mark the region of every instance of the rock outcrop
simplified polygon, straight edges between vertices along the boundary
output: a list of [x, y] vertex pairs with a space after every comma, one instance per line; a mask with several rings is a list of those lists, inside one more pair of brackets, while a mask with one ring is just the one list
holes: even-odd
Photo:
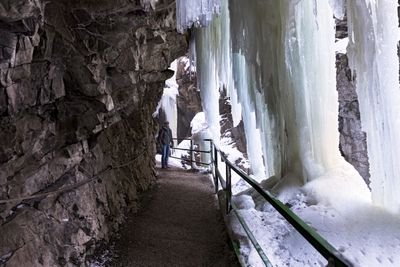
[[[220, 94], [219, 105], [219, 110], [221, 118], [220, 122], [221, 132], [221, 137], [231, 141], [230, 142], [229, 145], [236, 149], [242, 153], [245, 159], [248, 159], [247, 150], [247, 145], [246, 134], [244, 128], [243, 120], [240, 121], [238, 125], [234, 127], [234, 124], [231, 111], [232, 107], [230, 103], [230, 99], [227, 95], [225, 86]], [[251, 170], [243, 166], [242, 161], [243, 163], [243, 158], [239, 158], [235, 163], [243, 170], [247, 173]]]
[[[168, 69], [169, 64], [187, 51], [186, 37], [175, 32], [175, 3], [171, 1], [159, 1], [155, 7], [153, 1], [61, 0], [15, 0], [0, 2], [0, 223], [0, 266], [84, 266], [86, 256], [92, 252], [100, 240], [108, 240], [111, 234], [123, 220], [123, 211], [136, 208], [138, 204], [137, 193], [148, 188], [155, 179], [154, 166], [154, 137], [157, 125], [151, 116], [161, 96], [164, 83], [172, 74]], [[37, 194], [35, 198], [21, 199]]]
[[[363, 178], [368, 186], [370, 182], [369, 164], [366, 138], [366, 133], [362, 131], [358, 97], [356, 90], [356, 78], [352, 73], [349, 67], [347, 55], [340, 53], [336, 53], [336, 75], [337, 87], [339, 98], [339, 125], [340, 139], [339, 148], [343, 157], [351, 164], [353, 165]], [[342, 20], [336, 19], [336, 39], [342, 39], [348, 37], [347, 17], [345, 16]]]
[[336, 54], [337, 80], [337, 88], [339, 95], [339, 125], [340, 139], [339, 148], [344, 158], [353, 165], [363, 178], [367, 185], [370, 183], [369, 178], [370, 178], [367, 146], [366, 139], [366, 133], [362, 131], [361, 122], [358, 99], [355, 86], [355, 82], [351, 73], [351, 71], [348, 65], [348, 59], [346, 54]]
[[176, 79], [179, 86], [179, 95], [177, 95], [177, 112], [178, 110], [177, 137], [180, 138], [189, 138], [191, 135], [191, 129], [190, 124], [192, 120], [197, 113], [202, 111], [201, 99], [200, 98], [200, 93], [197, 87], [197, 79], [195, 71], [191, 71], [187, 57], [182, 57], [178, 62], [177, 68]]

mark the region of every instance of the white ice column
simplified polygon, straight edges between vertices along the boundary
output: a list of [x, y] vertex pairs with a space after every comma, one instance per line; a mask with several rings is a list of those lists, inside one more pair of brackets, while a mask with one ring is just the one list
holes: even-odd
[[218, 46], [219, 39], [215, 27], [216, 22], [214, 21], [209, 27], [196, 29], [196, 35], [195, 39], [196, 43], [196, 56], [197, 76], [198, 84], [202, 101], [202, 105], [205, 115], [213, 140], [218, 143], [220, 139], [220, 124], [219, 101], [220, 96], [219, 85], [219, 78], [217, 68], [215, 51], [214, 48]]
[[[251, 91], [249, 87], [250, 82], [249, 77], [249, 73], [244, 56], [240, 54], [233, 54], [234, 62], [234, 67], [235, 85], [237, 89], [242, 107], [243, 122], [246, 135], [246, 141], [248, 158], [250, 162], [251, 170], [255, 177], [261, 180], [265, 179], [265, 169], [264, 165], [262, 143], [260, 131], [256, 126], [255, 108], [250, 99]], [[260, 94], [257, 98], [262, 98]]]
[[359, 97], [362, 127], [367, 136], [368, 155], [370, 166], [372, 197], [374, 202], [396, 212], [400, 212], [400, 99], [399, 76], [399, 59], [397, 55], [397, 48], [399, 37], [397, 5], [397, 1], [391, 0], [354, 0], [346, 2], [349, 22], [349, 41], [348, 54], [351, 66], [356, 77], [358, 99]]
[[303, 174], [308, 181], [316, 178], [328, 171], [336, 168], [341, 164], [346, 164], [339, 154], [338, 109], [338, 98], [336, 88], [335, 55], [334, 43], [335, 39], [333, 12], [327, 1], [303, 1], [292, 7], [293, 9], [294, 21], [287, 17], [285, 45], [286, 49], [285, 58], [287, 71], [286, 84], [283, 89], [292, 87], [288, 93], [293, 95], [293, 103], [285, 102], [287, 98], [283, 97], [282, 103], [292, 113], [287, 116], [286, 127], [289, 135], [296, 138], [296, 144], [291, 148], [298, 149], [299, 159], [303, 168]]

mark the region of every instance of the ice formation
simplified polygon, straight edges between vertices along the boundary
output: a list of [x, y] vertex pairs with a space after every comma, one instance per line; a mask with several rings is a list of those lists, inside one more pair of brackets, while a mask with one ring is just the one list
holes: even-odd
[[220, 0], [176, 0], [177, 14], [177, 28], [179, 32], [183, 32], [187, 28], [194, 26], [206, 26], [213, 19], [213, 15], [219, 12]]
[[[248, 152], [253, 172], [261, 174], [265, 165], [267, 175], [283, 176], [289, 173], [299, 174], [305, 182], [344, 168], [353, 176], [354, 172], [341, 156], [338, 149], [339, 138], [337, 117], [338, 107], [335, 77], [335, 41], [333, 12], [328, 1], [254, 1], [246, 3], [236, 0], [229, 1], [223, 0], [221, 4], [221, 13], [208, 27], [195, 30], [198, 75], [206, 118], [213, 131], [213, 137], [218, 140], [219, 132], [218, 98], [220, 89], [226, 87], [234, 107], [238, 98], [241, 106], [248, 143]], [[341, 5], [336, 5], [335, 10], [339, 10]]]
[[[221, 1], [221, 13], [207, 28], [199, 28], [195, 30], [197, 74], [202, 100], [203, 108], [205, 111], [206, 118], [211, 130], [213, 139], [219, 142], [220, 132], [219, 99], [220, 91], [225, 89], [230, 99], [233, 121], [235, 126], [239, 123], [242, 117], [242, 106], [238, 101], [239, 90], [235, 90], [238, 85], [235, 81], [231, 42], [230, 31], [230, 19], [228, 5], [227, 1]], [[254, 131], [248, 131], [247, 135], [251, 137], [253, 142], [247, 142], [247, 148], [250, 161], [253, 162], [251, 166], [252, 172], [257, 174], [258, 178], [264, 178], [265, 174], [260, 146], [261, 139], [259, 133], [254, 127]], [[250, 129], [251, 125], [255, 126], [255, 115], [246, 113], [244, 121], [245, 127]]]
[[400, 185], [398, 177], [400, 173], [400, 116], [399, 63], [397, 55], [397, 46], [399, 39], [398, 17], [397, 10], [397, 1], [389, 0], [361, 0], [356, 1], [348, 1], [349, 37], [349, 61], [355, 71], [357, 84], [357, 91], [359, 98], [362, 127], [367, 135], [368, 154], [370, 165], [372, 197], [374, 202], [396, 212], [400, 212]]
[[[209, 127], [206, 121], [205, 114], [204, 112], [200, 112], [196, 114], [192, 120], [190, 125], [192, 129], [191, 130], [193, 143], [198, 146], [197, 149], [201, 151], [210, 151], [211, 149], [211, 143], [208, 141], [203, 141], [206, 139], [211, 139], [211, 134], [209, 130]], [[209, 153], [199, 153], [201, 162], [205, 163], [209, 163], [211, 160], [211, 154]]]
[[[336, 88], [335, 51], [345, 52], [346, 43], [351, 66], [355, 73], [359, 97], [362, 125], [367, 134], [368, 150], [371, 172], [371, 188], [374, 202], [396, 212], [400, 211], [400, 184], [396, 177], [400, 172], [399, 152], [400, 142], [400, 114], [399, 65], [397, 54], [397, 46], [399, 39], [397, 1], [389, 0], [275, 0], [263, 1], [221, 0], [220, 13], [207, 27], [193, 30], [196, 45], [197, 69], [205, 117], [212, 129], [212, 137], [218, 141], [219, 135], [219, 109], [218, 104], [219, 90], [226, 88], [233, 104], [239, 106], [244, 121], [250, 162], [255, 173], [265, 168], [267, 176], [283, 177], [282, 184], [294, 178], [297, 182], [296, 186], [276, 192], [279, 198], [290, 203], [295, 211], [315, 228], [357, 266], [398, 266], [400, 258], [395, 255], [399, 245], [399, 217], [371, 204], [370, 191], [355, 169], [341, 157], [338, 147], [339, 140], [338, 125], [338, 98]], [[272, 237], [265, 242], [265, 247], [277, 246], [271, 257], [289, 257], [282, 265], [301, 266], [316, 264], [323, 265], [318, 257], [310, 260], [316, 253], [300, 244], [291, 255], [285, 255], [287, 245], [299, 243], [300, 236], [280, 222], [267, 222]], [[334, 17], [341, 18], [345, 13], [346, 7], [349, 21], [349, 39], [335, 44]], [[269, 207], [261, 211], [255, 209], [249, 219], [255, 221], [264, 216], [266, 220], [279, 220], [279, 216], [271, 217]], [[254, 225], [261, 239], [267, 235], [258, 226], [266, 222], [260, 221]], [[386, 219], [390, 223], [388, 230], [384, 225]], [[281, 235], [283, 227], [288, 234]], [[296, 263], [290, 262], [294, 256]]]

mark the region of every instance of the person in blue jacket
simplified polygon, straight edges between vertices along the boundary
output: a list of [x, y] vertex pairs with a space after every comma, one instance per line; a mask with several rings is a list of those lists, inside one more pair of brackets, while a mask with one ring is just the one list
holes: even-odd
[[170, 128], [169, 127], [169, 122], [165, 121], [162, 127], [159, 131], [157, 140], [161, 146], [162, 150], [162, 168], [169, 168], [168, 163], [169, 156], [170, 152], [170, 147], [172, 148], [174, 144], [173, 141], [172, 132]]

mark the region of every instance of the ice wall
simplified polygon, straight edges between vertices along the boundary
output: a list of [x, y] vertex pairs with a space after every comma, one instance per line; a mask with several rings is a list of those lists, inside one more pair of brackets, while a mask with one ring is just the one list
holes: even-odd
[[348, 53], [350, 64], [356, 74], [357, 90], [359, 98], [362, 127], [367, 135], [368, 154], [370, 165], [372, 197], [374, 202], [396, 212], [400, 212], [400, 183], [398, 177], [400, 173], [400, 94], [398, 77], [399, 73], [399, 61], [397, 55], [397, 46], [399, 39], [398, 16], [397, 11], [397, 1], [391, 0], [356, 0], [348, 2], [347, 8], [349, 24], [349, 42]]
[[[212, 127], [219, 127], [218, 104], [218, 89], [227, 84], [235, 90], [241, 106], [246, 131], [249, 155], [253, 170], [257, 170], [260, 166], [265, 165], [267, 175], [284, 176], [289, 173], [294, 173], [306, 182], [317, 178], [344, 176], [357, 180], [361, 179], [351, 166], [342, 158], [339, 151], [338, 112], [338, 98], [336, 90], [334, 12], [339, 16], [343, 13], [343, 1], [274, 0], [260, 1], [222, 0], [221, 5], [221, 13], [208, 27], [195, 30], [197, 61], [197, 68], [206, 118]], [[231, 100], [237, 96], [231, 92]], [[219, 132], [215, 130], [213, 136], [218, 136]]]
[[200, 88], [200, 94], [202, 101], [202, 105], [205, 115], [206, 120], [207, 120], [212, 137], [217, 143], [220, 137], [220, 130], [219, 99], [220, 92], [219, 91], [219, 77], [216, 69], [217, 67], [217, 57], [214, 48], [219, 46], [219, 41], [214, 34], [214, 25], [217, 25], [217, 19], [208, 27], [196, 29], [197, 35], [195, 40], [196, 44], [196, 63], [198, 86]]
[[[251, 168], [253, 174], [260, 179], [265, 179], [266, 174], [262, 155], [263, 155], [261, 140], [260, 130], [256, 126], [256, 119], [254, 107], [248, 94], [249, 92], [249, 83], [251, 74], [247, 68], [246, 62], [244, 56], [240, 54], [234, 54], [233, 57], [235, 87], [238, 92], [238, 96], [243, 110], [242, 114], [244, 127], [246, 135], [246, 141], [248, 158], [250, 162]], [[260, 95], [257, 97], [261, 97]]]
[[203, 109], [214, 139], [219, 141], [220, 135], [219, 98], [220, 92], [224, 87], [227, 91], [227, 95], [231, 97], [231, 103], [232, 107], [234, 124], [236, 125], [240, 122], [241, 116], [241, 108], [237, 101], [236, 92], [232, 86], [232, 67], [230, 58], [231, 54], [230, 43], [229, 18], [229, 14], [227, 1], [223, 0], [220, 4], [220, 16], [216, 17], [208, 27], [196, 28], [194, 32], [195, 47], [198, 83], [199, 88], [201, 88], [201, 94]]
[[[338, 148], [339, 137], [338, 128], [338, 106], [335, 79], [334, 25], [333, 12], [328, 1], [253, 1], [245, 4], [238, 0], [232, 0], [230, 8], [233, 17], [238, 18], [231, 24], [233, 52], [244, 56], [246, 68], [250, 74], [245, 92], [239, 92], [240, 101], [248, 102], [250, 111], [255, 111], [257, 124], [263, 138], [263, 148], [268, 174], [282, 176], [291, 172], [301, 175], [305, 182], [317, 178], [329, 172], [344, 168], [349, 169], [348, 164], [341, 157]], [[239, 69], [244, 67], [236, 67], [235, 80], [241, 75]]]
[[[217, 141], [220, 139], [220, 127], [219, 100], [220, 90], [226, 89], [227, 94], [230, 98], [230, 102], [232, 109], [232, 114], [234, 126], [238, 124], [242, 118], [242, 106], [238, 101], [238, 96], [239, 90], [236, 90], [235, 86], [247, 86], [247, 79], [242, 77], [246, 81], [239, 84], [234, 82], [234, 72], [230, 32], [230, 19], [228, 5], [228, 1], [223, 0], [221, 4], [220, 16], [216, 17], [208, 27], [195, 29], [194, 34], [196, 42], [197, 74], [199, 87], [201, 88], [201, 95], [203, 107], [208, 124], [212, 133], [213, 139]], [[247, 150], [250, 161], [252, 162], [251, 167], [252, 173], [257, 174], [258, 177], [264, 178], [265, 172], [262, 155], [260, 132], [255, 127], [255, 115], [253, 109], [251, 114], [248, 108], [249, 112], [243, 114], [244, 123], [245, 129], [250, 129], [246, 133], [248, 140], [252, 140], [252, 142], [247, 142]], [[246, 102], [246, 109], [251, 106]]]

